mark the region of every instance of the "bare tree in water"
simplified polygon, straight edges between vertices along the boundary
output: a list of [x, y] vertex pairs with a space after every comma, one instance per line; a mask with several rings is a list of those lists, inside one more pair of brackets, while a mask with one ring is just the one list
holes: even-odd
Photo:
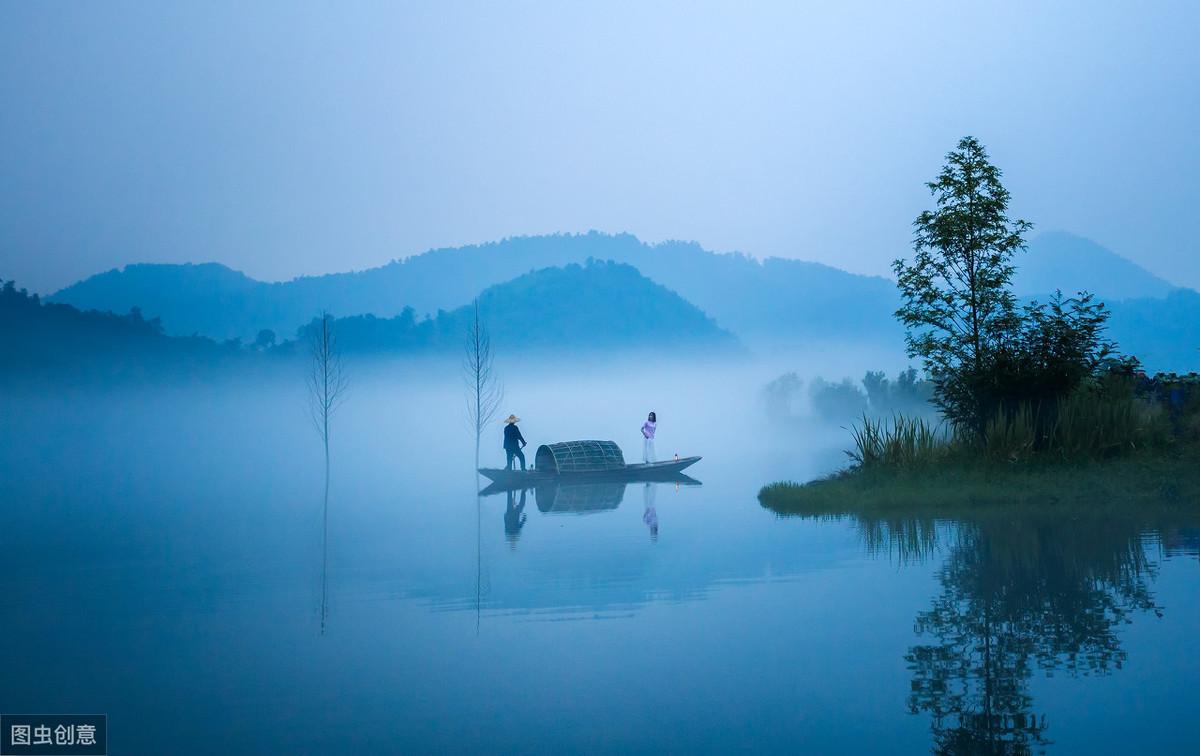
[[[503, 397], [503, 391], [494, 371], [494, 359], [488, 331], [480, 317], [478, 299], [473, 301], [473, 315], [467, 330], [463, 366], [463, 375], [467, 390], [467, 415], [469, 424], [475, 434], [475, 469], [479, 467], [481, 437], [484, 430], [496, 417]], [[481, 498], [476, 495], [477, 523], [476, 564], [476, 632], [478, 636], [481, 616], [482, 596], [486, 590], [484, 572], [482, 565], [482, 509]]]
[[323, 444], [325, 457], [326, 485], [328, 489], [330, 421], [332, 415], [342, 402], [348, 385], [335, 335], [333, 317], [323, 312], [319, 321], [310, 326], [310, 345], [311, 363], [307, 380], [312, 418]]
[[311, 416], [323, 444], [325, 463], [325, 481], [323, 515], [321, 631], [324, 635], [327, 612], [327, 572], [328, 514], [330, 467], [329, 441], [331, 416], [343, 401], [348, 385], [335, 335], [333, 318], [323, 311], [319, 323], [312, 324], [309, 330], [310, 366], [306, 380], [308, 389]]
[[467, 386], [467, 412], [469, 424], [475, 433], [475, 467], [479, 468], [480, 444], [484, 429], [495, 419], [503, 397], [503, 390], [495, 374], [490, 337], [486, 327], [480, 317], [478, 300], [474, 300], [473, 319], [468, 327], [463, 366], [464, 379]]

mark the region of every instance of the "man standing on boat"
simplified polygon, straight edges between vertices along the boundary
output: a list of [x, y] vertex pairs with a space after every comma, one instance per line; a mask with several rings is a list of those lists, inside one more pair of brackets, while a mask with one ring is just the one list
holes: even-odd
[[522, 472], [526, 469], [526, 461], [522, 449], [527, 444], [517, 425], [520, 419], [511, 413], [506, 420], [504, 431], [504, 449], [506, 453], [506, 470], [512, 470], [514, 457], [519, 459]]

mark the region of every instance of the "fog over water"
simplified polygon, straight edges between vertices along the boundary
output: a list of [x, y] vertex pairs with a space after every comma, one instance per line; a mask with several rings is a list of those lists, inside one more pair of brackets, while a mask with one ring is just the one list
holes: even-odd
[[[649, 409], [659, 413], [658, 455], [704, 455], [688, 473], [703, 485], [643, 484], [553, 500], [529, 491], [515, 534], [506, 495], [478, 497], [458, 366], [450, 362], [351, 364], [352, 390], [334, 420], [327, 543], [322, 528], [323, 462], [298, 373], [252, 383], [236, 378], [193, 385], [9, 393], [1, 399], [6, 435], [0, 450], [0, 564], [3, 583], [0, 709], [106, 711], [113, 753], [361, 752], [368, 750], [550, 752], [927, 752], [932, 718], [908, 712], [915, 617], [928, 609], [970, 538], [999, 538], [987, 524], [936, 522], [936, 543], [914, 556], [857, 520], [778, 519], [754, 500], [760, 485], [781, 478], [810, 479], [843, 466], [846, 431], [812, 420], [782, 428], [768, 421], [758, 391], [786, 366], [835, 378], [891, 365], [884, 356], [827, 351], [818, 365], [785, 356], [740, 364], [585, 359], [557, 364], [499, 361], [507, 392], [501, 413], [516, 412], [530, 444], [586, 437], [616, 440], [631, 460], [640, 458], [638, 427]], [[1180, 711], [1197, 674], [1199, 613], [1190, 599], [1197, 550], [1137, 524], [1126, 535], [1149, 560], [1135, 574], [1162, 615], [1133, 607], [1116, 633], [1123, 667], [1096, 685], [1069, 674], [1024, 682], [1062, 753], [1118, 744], [1174, 750], [1198, 733]], [[1097, 710], [1127, 710], [1135, 681], [1146, 701], [1135, 722], [1098, 722], [1076, 706], [1081, 695]], [[484, 443], [484, 464], [501, 464], [500, 424]], [[1123, 587], [1090, 577], [1097, 591], [1122, 605]]]

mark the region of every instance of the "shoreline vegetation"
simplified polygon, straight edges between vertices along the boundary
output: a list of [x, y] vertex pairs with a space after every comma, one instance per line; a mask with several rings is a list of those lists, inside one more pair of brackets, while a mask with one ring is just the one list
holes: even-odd
[[[1146, 374], [1135, 356], [1121, 355], [1105, 335], [1110, 311], [1086, 291], [1067, 298], [1059, 291], [1047, 302], [1020, 305], [1010, 286], [1030, 223], [1006, 217], [1009, 195], [981, 143], [966, 136], [948, 156], [939, 177], [927, 184], [937, 204], [915, 220], [913, 259], [894, 262], [902, 305], [894, 315], [905, 326], [908, 357], [920, 359], [937, 417], [911, 410], [882, 416], [864, 411], [852, 429], [851, 468], [829, 477], [805, 484], [780, 482], [762, 488], [759, 503], [780, 514], [835, 517], [853, 512], [923, 511], [935, 515], [1019, 507], [1193, 506], [1200, 498], [1200, 472], [1195, 464], [1200, 446], [1200, 375]], [[795, 387], [785, 382], [767, 387], [777, 395]], [[862, 394], [847, 381], [842, 394]], [[904, 375], [907, 386], [919, 385], [914, 375]]]
[[1200, 476], [1195, 448], [1166, 451], [1141, 451], [1113, 459], [1068, 463], [1056, 461], [1019, 464], [957, 462], [928, 469], [865, 469], [858, 467], [807, 483], [779, 482], [764, 486], [757, 495], [761, 506], [782, 516], [835, 517], [856, 514], [912, 516], [917, 513], [937, 518], [946, 518], [1023, 510], [1056, 510], [1068, 515], [1078, 512], [1124, 511], [1132, 507], [1182, 511], [1194, 509], [1200, 498]]
[[1131, 507], [1195, 508], [1200, 497], [1200, 375], [1163, 374], [1152, 378], [1115, 374], [1056, 403], [1050, 420], [1041, 420], [1027, 403], [1011, 414], [997, 413], [980, 437], [924, 418], [897, 414], [888, 419], [865, 416], [850, 429], [854, 448], [846, 452], [854, 463], [850, 468], [810, 483], [779, 482], [763, 487], [758, 496], [761, 505], [781, 515], [830, 516], [846, 513], [848, 509], [879, 514], [921, 511], [936, 516], [975, 514], [995, 509], [1060, 508], [1064, 510]]

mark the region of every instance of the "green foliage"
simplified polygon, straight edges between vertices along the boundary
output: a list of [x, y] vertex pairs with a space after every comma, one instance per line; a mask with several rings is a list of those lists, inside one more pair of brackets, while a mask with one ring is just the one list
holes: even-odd
[[851, 428], [854, 447], [848, 454], [862, 468], [902, 468], [926, 466], [953, 460], [962, 463], [1026, 463], [1038, 458], [1066, 461], [1099, 460], [1142, 449], [1164, 447], [1175, 442], [1185, 444], [1193, 440], [1191, 429], [1200, 423], [1200, 396], [1187, 405], [1192, 414], [1181, 412], [1172, 426], [1169, 403], [1136, 391], [1133, 381], [1116, 376], [1096, 384], [1082, 387], [1051, 403], [1023, 402], [1011, 407], [998, 407], [979, 433], [955, 425], [950, 432], [941, 432], [925, 420], [896, 415], [889, 420], [876, 420], [864, 415], [860, 424]]
[[1151, 378], [1137, 371], [1126, 379], [1134, 383], [1136, 391], [1147, 400], [1157, 402], [1165, 409], [1168, 424], [1172, 432], [1178, 439], [1189, 442], [1200, 442], [1200, 374], [1191, 373], [1181, 376], [1174, 373], [1161, 373]]
[[926, 466], [942, 460], [952, 452], [952, 446], [948, 443], [941, 430], [923, 418], [907, 418], [899, 414], [890, 419], [872, 419], [864, 413], [861, 424], [851, 428], [855, 449], [846, 453], [858, 464], [864, 467], [882, 466], [900, 468]]
[[1200, 466], [1195, 464], [1195, 446], [1184, 450], [1141, 452], [1106, 460], [1084, 461], [1074, 464], [1042, 464], [1035, 460], [1027, 464], [981, 464], [976, 460], [956, 457], [936, 466], [858, 468], [808, 483], [781, 482], [763, 486], [758, 497], [762, 506], [779, 514], [834, 517], [844, 514], [848, 507], [880, 514], [921, 512], [930, 516], [953, 517], [986, 511], [1009, 513], [1019, 509], [1044, 510], [1051, 508], [1089, 512], [1106, 509], [1132, 510], [1141, 507], [1195, 508], [1200, 499]]
[[987, 459], [994, 461], [1016, 462], [1029, 459], [1033, 455], [1037, 442], [1038, 417], [1034, 406], [1024, 402], [1011, 410], [1000, 407], [986, 423], [982, 437], [967, 433], [961, 433], [957, 441], [966, 448], [976, 448]]
[[995, 356], [1009, 340], [1020, 322], [1010, 284], [1014, 269], [1011, 260], [1015, 252], [1025, 247], [1023, 236], [1032, 226], [1023, 220], [1011, 221], [1007, 215], [1009, 194], [1000, 181], [1001, 171], [989, 162], [985, 148], [973, 137], [964, 137], [947, 157], [947, 162], [938, 178], [927, 185], [936, 200], [937, 209], [923, 212], [914, 223], [914, 257], [911, 265], [900, 259], [894, 262], [902, 303], [896, 314], [907, 329], [906, 343], [910, 356], [920, 357], [936, 385], [935, 400], [954, 424], [977, 424], [983, 415], [977, 399], [978, 382], [991, 367]]
[[1132, 391], [1117, 394], [1091, 390], [1080, 390], [1059, 401], [1056, 415], [1047, 444], [1048, 449], [1065, 459], [1076, 459], [1084, 457], [1103, 458], [1124, 451], [1169, 444], [1172, 436], [1166, 412], [1161, 404], [1135, 396]]
[[984, 418], [991, 418], [1000, 412], [1012, 412], [1017, 405], [1027, 403], [1040, 407], [1051, 405], [1093, 379], [1098, 379], [1110, 363], [1114, 347], [1102, 338], [1108, 312], [1087, 293], [1066, 300], [1058, 291], [1047, 304], [1032, 303], [1024, 308], [1010, 339], [999, 346], [982, 374], [968, 373], [965, 383], [973, 395], [972, 401]]
[[940, 178], [928, 185], [938, 201], [936, 210], [923, 212], [916, 222], [913, 264], [898, 259], [894, 265], [903, 304], [896, 314], [907, 328], [906, 343], [910, 355], [921, 357], [934, 382], [934, 401], [960, 433], [969, 432], [981, 444], [994, 440], [1000, 447], [986, 452], [994, 458], [1020, 459], [1045, 442], [1058, 418], [1058, 403], [1098, 376], [1110, 359], [1114, 346], [1103, 338], [1109, 312], [1087, 292], [1065, 299], [1060, 290], [1046, 303], [1033, 302], [1018, 311], [1011, 288], [1013, 254], [1024, 247], [1023, 235], [1031, 226], [1026, 221], [1010, 221], [1006, 215], [1009, 195], [1000, 182], [1000, 171], [988, 161], [986, 152], [976, 140], [966, 136], [948, 156]]

